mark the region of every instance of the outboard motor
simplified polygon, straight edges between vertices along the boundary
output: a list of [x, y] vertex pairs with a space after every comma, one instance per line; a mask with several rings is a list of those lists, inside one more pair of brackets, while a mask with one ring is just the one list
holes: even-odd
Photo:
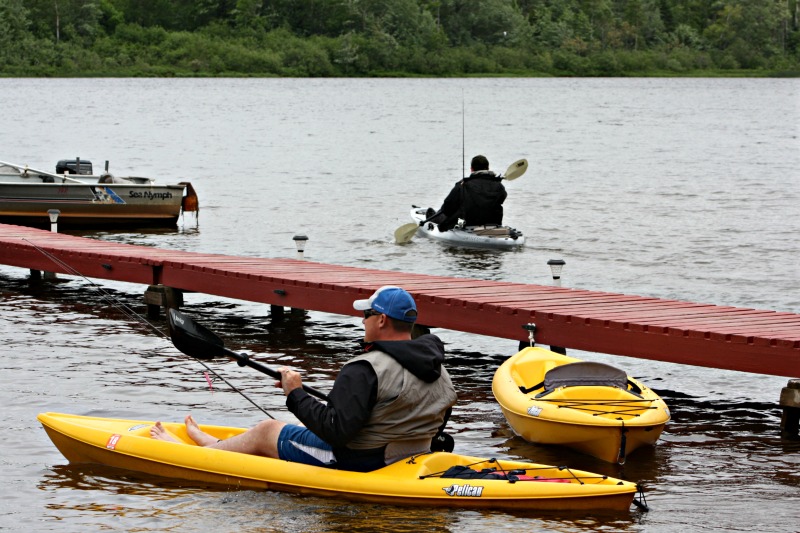
[[91, 161], [76, 158], [71, 160], [61, 160], [57, 162], [56, 169], [56, 174], [74, 174], [91, 175], [93, 172]]

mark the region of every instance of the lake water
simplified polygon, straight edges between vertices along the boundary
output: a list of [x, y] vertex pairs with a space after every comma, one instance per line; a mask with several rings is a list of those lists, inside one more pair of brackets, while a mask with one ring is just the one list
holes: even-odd
[[[201, 199], [200, 218], [189, 215], [174, 230], [88, 234], [96, 238], [167, 248], [260, 257], [295, 257], [293, 234], [307, 234], [306, 260], [382, 269], [544, 284], [552, 283], [547, 259], [564, 258], [563, 285], [588, 289], [800, 313], [800, 261], [800, 79], [545, 79], [349, 80], [261, 79], [0, 79], [0, 159], [52, 171], [57, 160], [79, 156], [99, 168], [109, 159], [112, 173], [154, 176], [161, 182], [192, 181]], [[800, 444], [780, 438], [778, 398], [787, 378], [707, 369], [569, 350], [577, 357], [615, 364], [660, 392], [674, 415], [657, 446], [633, 453], [624, 466], [606, 464], [574, 452], [524, 443], [512, 434], [491, 395], [490, 380], [499, 362], [516, 351], [517, 342], [434, 329], [446, 343], [460, 400], [450, 424], [460, 453], [567, 465], [644, 483], [651, 512], [533, 514], [396, 508], [264, 492], [218, 490], [132, 476], [104, 469], [68, 466], [34, 418], [42, 410], [125, 418], [178, 420], [190, 410], [200, 422], [249, 426], [264, 416], [220, 381], [210, 392], [200, 366], [180, 354], [166, 340], [104, 299], [99, 289], [144, 314], [140, 286], [63, 276], [58, 284], [30, 285], [25, 270], [0, 267], [1, 419], [8, 431], [0, 446], [4, 483], [0, 505], [0, 529], [48, 531], [106, 530], [301, 531], [678, 531], [797, 531], [800, 523]], [[272, 323], [268, 306], [189, 294], [186, 309], [235, 348], [265, 354], [265, 360], [302, 368], [309, 383], [325, 390], [363, 331], [357, 318], [310, 312], [305, 319]], [[523, 251], [504, 253], [450, 249], [419, 238], [404, 247], [393, 244], [393, 229], [407, 222], [411, 204], [437, 207], [476, 153], [485, 153], [497, 172], [523, 156], [530, 161], [528, 173], [507, 185], [506, 222], [527, 234], [529, 244]], [[291, 420], [280, 393], [261, 374], [220, 361], [213, 367], [276, 417]]]

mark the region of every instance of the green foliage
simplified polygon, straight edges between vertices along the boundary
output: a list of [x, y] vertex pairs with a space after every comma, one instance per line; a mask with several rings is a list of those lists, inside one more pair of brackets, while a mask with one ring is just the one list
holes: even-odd
[[197, 76], [220, 75], [287, 76], [458, 75], [532, 75], [611, 76], [661, 74], [690, 75], [699, 71], [800, 73], [800, 0], [465, 0], [0, 0], [0, 75], [63, 76], [94, 75]]
[[99, 22], [106, 34], [113, 33], [116, 27], [124, 22], [124, 14], [116, 8], [110, 0], [100, 0], [98, 7], [100, 11], [100, 17]]
[[351, 30], [353, 25], [352, 14], [350, 7], [351, 2], [347, 2], [336, 0], [273, 0], [265, 1], [267, 16], [274, 28], [281, 27], [289, 28], [296, 34], [302, 36], [316, 35], [336, 37]]
[[16, 67], [25, 64], [30, 54], [29, 49], [34, 43], [28, 31], [29, 25], [28, 12], [24, 6], [22, 0], [0, 0], [0, 64], [10, 67]]
[[469, 45], [477, 43], [502, 45], [523, 38], [527, 32], [528, 23], [513, 0], [485, 0], [478, 2], [467, 0], [441, 0], [437, 16], [445, 33], [453, 45]]
[[114, 37], [121, 43], [136, 45], [155, 46], [165, 42], [169, 38], [169, 33], [165, 30], [159, 27], [146, 28], [136, 24], [122, 24], [116, 28]]

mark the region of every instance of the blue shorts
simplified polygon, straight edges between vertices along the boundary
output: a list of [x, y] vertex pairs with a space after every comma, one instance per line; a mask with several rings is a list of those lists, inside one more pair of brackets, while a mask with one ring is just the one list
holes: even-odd
[[305, 427], [290, 424], [286, 424], [281, 430], [277, 443], [279, 458], [285, 460], [316, 466], [329, 467], [334, 465], [336, 460], [331, 446]]

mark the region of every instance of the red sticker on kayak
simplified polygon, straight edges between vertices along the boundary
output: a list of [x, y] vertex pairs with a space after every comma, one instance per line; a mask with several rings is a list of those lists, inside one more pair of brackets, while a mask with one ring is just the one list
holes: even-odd
[[122, 436], [118, 434], [115, 434], [111, 435], [106, 444], [106, 448], [109, 449], [114, 450], [119, 441], [121, 437]]

